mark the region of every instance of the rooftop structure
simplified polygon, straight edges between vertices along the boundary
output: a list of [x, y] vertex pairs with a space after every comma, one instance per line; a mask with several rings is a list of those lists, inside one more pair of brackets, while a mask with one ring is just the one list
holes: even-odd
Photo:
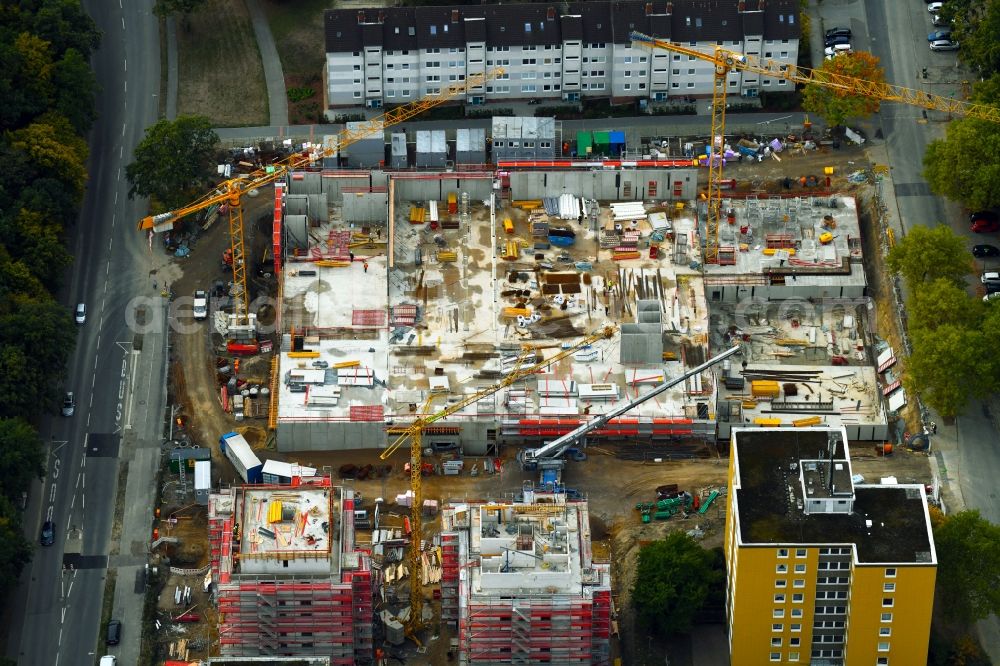
[[[444, 618], [456, 620], [459, 636], [460, 658], [471, 665], [505, 660], [509, 663], [555, 661], [563, 663], [607, 664], [610, 632], [610, 566], [591, 561], [588, 508], [584, 502], [539, 504], [455, 504], [444, 510], [442, 599], [455, 599], [457, 612]], [[469, 575], [455, 575], [468, 568]]]
[[[700, 0], [622, 0], [589, 2], [427, 6], [329, 10], [325, 13], [326, 101], [328, 107], [365, 106], [372, 108], [416, 99], [456, 80], [502, 66], [507, 74], [482, 89], [469, 91], [465, 101], [474, 105], [490, 101], [534, 99], [576, 101], [582, 98], [645, 99], [659, 102], [675, 96], [711, 94], [713, 68], [710, 63], [691, 63], [683, 68], [655, 67], [654, 62], [668, 63], [669, 53], [656, 54], [630, 43], [632, 30], [711, 51], [717, 44], [791, 64], [796, 62], [800, 32], [798, 4], [792, 0], [747, 0], [743, 2], [704, 2]], [[761, 80], [757, 74], [731, 72], [731, 93], [754, 97], [760, 90], [792, 90], [791, 84], [779, 78]], [[580, 62], [605, 65], [581, 70]]]
[[705, 266], [707, 298], [713, 302], [735, 302], [754, 297], [767, 299], [808, 298], [860, 298], [865, 295], [866, 281], [861, 260], [861, 237], [856, 202], [852, 197], [754, 197], [723, 200], [722, 209], [726, 214], [719, 231], [719, 263]]
[[[291, 485], [258, 485], [233, 487], [209, 496], [209, 534], [212, 574], [221, 620], [219, 630], [222, 656], [232, 657], [297, 656], [313, 655], [330, 659], [329, 664], [371, 663], [372, 655], [372, 603], [371, 572], [367, 556], [354, 550], [353, 493], [331, 485], [328, 477], [310, 477]], [[299, 611], [302, 605], [310, 605], [308, 617]]]
[[924, 488], [917, 484], [862, 485], [852, 472], [845, 428], [801, 429], [734, 429], [732, 436], [725, 545], [728, 579], [726, 603], [731, 664], [751, 666], [768, 662], [842, 664], [869, 663], [926, 663], [937, 563]]
[[921, 485], [878, 485], [856, 484], [853, 479], [845, 433], [842, 428], [810, 428], [796, 431], [772, 429], [734, 429], [732, 450], [734, 505], [739, 517], [739, 539], [742, 544], [842, 544], [853, 546], [855, 562], [859, 564], [893, 563], [897, 564], [936, 563], [924, 490]]

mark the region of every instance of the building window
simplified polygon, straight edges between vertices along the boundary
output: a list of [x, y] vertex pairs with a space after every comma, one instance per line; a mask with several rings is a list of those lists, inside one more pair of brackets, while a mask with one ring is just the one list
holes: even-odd
[[647, 86], [647, 84], [643, 82], [642, 82], [638, 84], [638, 89], [641, 90], [645, 90]]
[[695, 85], [694, 82], [688, 82], [687, 84], [687, 88], [692, 89], [696, 86]]
[[674, 89], [678, 89], [680, 88], [680, 84], [677, 82], [672, 82], [671, 84], [671, 88]]
[[877, 660], [877, 666], [888, 666], [889, 662], [888, 657], [878, 657]]
[[889, 651], [890, 647], [890, 646], [889, 642], [879, 642], [878, 645], [878, 651], [881, 652], [885, 652]]
[[803, 588], [805, 587], [805, 583], [804, 579], [794, 579], [793, 582], [793, 587], [798, 588]]
[[625, 85], [624, 83], [623, 89], [626, 91], [630, 91], [631, 89], [631, 84], [626, 83]]
[[775, 587], [778, 588], [785, 588], [787, 585], [787, 580], [783, 579], [777, 579], [775, 582]]
[[673, 61], [679, 61], [681, 60], [681, 56], [678, 54], [674, 54], [673, 57]]
[[[786, 557], [788, 556], [787, 551], [787, 549], [781, 549], [780, 548], [778, 557]], [[690, 75], [694, 75], [696, 70], [693, 68], [689, 68], [687, 72], [689, 76]], [[784, 555], [780, 554], [783, 550], [784, 554]]]
[[779, 623], [775, 623], [773, 624], [772, 625], [772, 632], [782, 632], [783, 630], [783, 624]]
[[774, 603], [784, 603], [785, 601], [785, 595], [783, 594], [775, 594], [774, 597]]
[[800, 644], [801, 639], [798, 637], [792, 637], [794, 638], [790, 638], [790, 646], [794, 647], [798, 647]]
[[781, 653], [779, 652], [771, 652], [770, 655], [770, 661], [775, 662], [779, 662], [781, 659]]
[[796, 549], [795, 553], [795, 557], [798, 558], [805, 558], [807, 555], [807, 550], [805, 549]]
[[893, 607], [894, 603], [894, 599], [890, 597], [886, 597], [882, 599], [882, 607]]
[[798, 652], [789, 652], [788, 660], [791, 662], [798, 662], [800, 659], [800, 653]]
[[804, 595], [801, 593], [794, 593], [792, 599], [793, 603], [802, 603], [803, 601]]
[[891, 623], [893, 618], [893, 617], [892, 613], [882, 613], [881, 616], [880, 621], [884, 623]]
[[803, 609], [799, 608], [793, 608], [791, 612], [791, 616], [794, 618], [799, 618], [803, 617]]
[[788, 53], [787, 51], [784, 51], [780, 52], [780, 58], [788, 58]]
[[762, 81], [762, 85], [767, 86], [771, 85], [771, 80], [767, 79], [763, 79]]
[[696, 59], [696, 57], [692, 55], [689, 55], [688, 57], [688, 61], [695, 61]]
[[361, 70], [361, 66], [359, 65], [354, 65], [353, 67], [353, 71], [359, 71]]
[[680, 75], [680, 69], [672, 69], [671, 71], [672, 75]]
[[886, 637], [891, 636], [891, 627], [880, 627], [879, 630], [879, 636], [883, 636]]
[[[801, 632], [801, 624], [799, 623], [794, 623], [790, 625], [790, 628], [792, 632]], [[799, 640], [797, 639], [792, 639], [795, 640]]]
[[[778, 564], [776, 567], [776, 573], [782, 574], [783, 573], [787, 573], [787, 565], [785, 564]], [[787, 550], [785, 556], [786, 558], [787, 556]]]
[[362, 95], [360, 91], [356, 91], [353, 93], [353, 97], [356, 98], [361, 98]]
[[780, 637], [775, 637], [771, 639], [771, 646], [774, 647], [781, 647], [782, 645], [782, 638]]
[[894, 592], [895, 590], [895, 583], [885, 583], [883, 586], [883, 591], [886, 592]]
[[386, 91], [386, 97], [390, 98], [395, 97], [395, 91], [390, 89]]
[[402, 93], [402, 97], [410, 97], [411, 93], [411, 91], [409, 90], [403, 90]]
[[794, 565], [794, 572], [797, 573], [805, 573], [806, 571], [806, 565], [804, 564], [798, 564]]
[[773, 618], [778, 619], [783, 618], [784, 616], [784, 609], [773, 609], [773, 613], [772, 614]]
[[890, 578], [896, 577], [896, 569], [894, 568], [886, 568], [885, 571], [885, 577]]

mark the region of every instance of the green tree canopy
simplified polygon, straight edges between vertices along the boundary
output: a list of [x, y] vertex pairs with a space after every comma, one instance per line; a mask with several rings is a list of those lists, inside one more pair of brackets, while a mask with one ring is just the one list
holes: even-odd
[[201, 116], [180, 116], [175, 121], [161, 120], [147, 129], [145, 137], [135, 149], [134, 161], [127, 166], [126, 174], [131, 186], [129, 196], [152, 197], [167, 209], [178, 208], [201, 194], [207, 187], [212, 170], [213, 158], [219, 140], [208, 119]]
[[37, 433], [31, 425], [20, 419], [0, 419], [0, 478], [5, 479], [1, 489], [11, 502], [19, 501], [21, 493], [27, 489], [34, 478], [41, 478], [44, 472], [43, 463], [44, 458], [42, 442]]
[[647, 545], [640, 550], [635, 582], [632, 592], [632, 600], [641, 622], [651, 629], [667, 634], [685, 633], [689, 631], [696, 616], [709, 596], [710, 590], [720, 573], [712, 568], [714, 557], [711, 551], [704, 550], [693, 539], [682, 532], [673, 532], [664, 539]]
[[923, 160], [923, 174], [933, 192], [975, 209], [991, 208], [1000, 204], [1000, 134], [996, 123], [972, 118], [955, 119], [947, 125], [946, 138], [932, 141], [928, 144]]
[[[840, 88], [827, 87], [820, 84], [807, 84], [803, 91], [803, 108], [808, 111], [820, 115], [829, 126], [843, 126], [848, 119], [865, 117], [877, 112], [880, 106], [880, 100], [862, 95]], [[852, 53], [843, 54], [825, 61], [816, 69], [817, 80], [833, 80], [838, 76], [848, 76], [874, 82], [885, 82], [884, 72], [877, 57], [867, 52], [860, 51]]]
[[911, 328], [924, 328], [932, 331], [942, 324], [949, 324], [964, 328], [979, 328], [988, 306], [980, 299], [970, 297], [965, 289], [956, 285], [954, 281], [944, 278], [938, 278], [913, 290], [907, 302], [907, 309]]
[[86, 142], [78, 135], [65, 117], [49, 111], [27, 126], [10, 133], [9, 148], [14, 162], [21, 171], [21, 176], [26, 182], [36, 175], [48, 174], [58, 179], [72, 192], [75, 202], [81, 201], [87, 176], [86, 167], [88, 148]]
[[52, 300], [38, 302], [24, 301], [5, 316], [0, 318], [0, 417], [19, 417], [30, 418], [41, 410], [55, 407], [59, 383], [65, 375], [65, 364], [75, 344], [76, 332], [69, 311]]
[[948, 280], [958, 286], [964, 286], [966, 277], [972, 272], [972, 262], [964, 240], [945, 225], [930, 227], [915, 225], [908, 231], [907, 235], [892, 248], [888, 256], [888, 265], [891, 271], [902, 275], [911, 291], [924, 283], [942, 279]]
[[996, 364], [985, 354], [995, 342], [987, 339], [981, 330], [968, 329], [951, 323], [944, 323], [933, 329], [913, 327], [912, 334], [913, 351], [906, 364], [906, 373], [903, 378], [904, 387], [913, 394], [920, 395], [927, 404], [946, 418], [953, 418], [962, 412], [971, 397], [984, 397], [998, 389]]
[[156, 0], [153, 9], [158, 16], [164, 17], [173, 14], [180, 14], [185, 15], [194, 11], [205, 4], [205, 0]]
[[951, 619], [967, 624], [1000, 612], [1000, 528], [982, 517], [978, 511], [966, 510], [949, 516], [933, 529], [938, 562], [936, 594], [942, 611]]
[[942, 9], [943, 18], [951, 20], [956, 38], [960, 44], [960, 57], [977, 71], [988, 77], [1000, 70], [1000, 0], [948, 0]]
[[90, 129], [96, 116], [95, 105], [95, 96], [98, 86], [92, 70], [80, 52], [75, 49], [69, 49], [55, 65], [53, 72], [53, 81], [55, 85], [55, 94], [53, 104], [55, 110], [68, 119], [77, 133], [82, 135]]

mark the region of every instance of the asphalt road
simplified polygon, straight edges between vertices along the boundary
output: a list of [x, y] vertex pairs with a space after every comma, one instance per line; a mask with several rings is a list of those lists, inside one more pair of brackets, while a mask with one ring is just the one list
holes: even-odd
[[[42, 438], [50, 440], [45, 481], [31, 490], [25, 516], [26, 532], [36, 544], [40, 524], [48, 517], [56, 523], [56, 541], [52, 547], [39, 547], [13, 598], [7, 655], [22, 664], [90, 664], [104, 649], [99, 626], [110, 546], [123, 433], [159, 425], [159, 410], [151, 421], [136, 409], [138, 403], [162, 405], [162, 380], [147, 382], [138, 365], [141, 357], [132, 351], [133, 333], [126, 324], [126, 309], [146, 276], [138, 259], [146, 254], [145, 241], [134, 229], [141, 211], [140, 202], [128, 201], [124, 169], [146, 126], [157, 118], [160, 69], [157, 26], [149, 0], [128, 3], [87, 0], [83, 3], [104, 35], [92, 62], [102, 92], [98, 95], [98, 118], [90, 138], [90, 178], [80, 218], [73, 232], [75, 262], [65, 290], [65, 304], [88, 303], [87, 322], [79, 328], [76, 350], [70, 360], [66, 387], [77, 395], [77, 411], [71, 418], [52, 417], [41, 426]], [[133, 623], [132, 632], [137, 652], [138, 622]]]

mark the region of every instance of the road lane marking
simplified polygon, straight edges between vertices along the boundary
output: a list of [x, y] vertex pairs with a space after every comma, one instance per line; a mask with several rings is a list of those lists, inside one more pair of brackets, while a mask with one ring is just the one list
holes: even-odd
[[123, 58], [124, 66], [124, 71], [127, 72], [127, 58], [125, 58], [124, 60]]
[[122, 17], [122, 25], [123, 31], [126, 29], [124, 17]]

